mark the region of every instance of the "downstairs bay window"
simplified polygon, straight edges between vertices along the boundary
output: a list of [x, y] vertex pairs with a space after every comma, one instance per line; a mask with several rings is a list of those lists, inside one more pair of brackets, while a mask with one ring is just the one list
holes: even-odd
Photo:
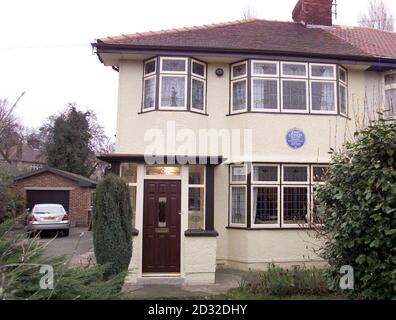
[[392, 73], [394, 74], [389, 74], [385, 75], [384, 79], [385, 83], [385, 118], [388, 119], [394, 119], [396, 115], [396, 73]]
[[155, 57], [144, 62], [143, 69], [143, 83], [142, 112], [157, 110], [172, 111], [191, 111], [201, 113], [206, 113], [206, 63], [187, 57]]
[[[230, 189], [229, 226], [242, 228], [253, 229], [296, 228], [311, 226], [314, 221], [314, 197], [313, 190], [319, 183], [323, 183], [325, 175], [326, 165], [309, 164], [305, 165], [281, 164], [255, 164], [249, 165], [230, 165]], [[235, 178], [243, 175], [247, 178]]]

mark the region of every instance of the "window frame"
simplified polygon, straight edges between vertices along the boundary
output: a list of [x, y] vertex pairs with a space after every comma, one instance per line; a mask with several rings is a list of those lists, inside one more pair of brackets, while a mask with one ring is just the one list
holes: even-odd
[[[314, 79], [309, 81], [310, 83], [310, 89], [309, 87], [310, 92], [309, 97], [310, 95], [310, 112], [313, 114], [338, 114], [338, 109], [340, 109], [340, 106], [338, 100], [338, 96], [337, 91], [338, 93], [337, 86], [337, 82], [332, 80], [320, 80]], [[313, 99], [312, 91], [313, 93], [312, 87], [313, 83], [330, 83], [333, 85], [334, 89], [334, 110], [326, 111], [328, 110], [313, 110], [313, 105], [312, 101]]]
[[[305, 78], [281, 78], [281, 112], [288, 113], [300, 113], [305, 114], [309, 113], [309, 106], [310, 100], [309, 96], [310, 96], [309, 86], [309, 82], [308, 78], [303, 77]], [[305, 82], [306, 92], [306, 108], [304, 109], [285, 109], [284, 106], [284, 99], [283, 95], [284, 87], [283, 85], [284, 81]]]
[[[187, 103], [188, 95], [188, 78], [187, 74], [166, 74], [160, 73], [159, 78], [159, 89], [158, 106], [158, 110], [165, 110], [169, 111], [184, 110], [182, 111], [188, 110], [187, 105], [188, 107], [188, 101]], [[162, 81], [163, 77], [177, 77], [184, 78], [185, 85], [184, 90], [184, 106], [179, 107], [169, 106], [163, 106], [162, 103]]]
[[[279, 185], [281, 181], [281, 177], [280, 176], [281, 172], [280, 168], [280, 164], [257, 164], [253, 163], [252, 165], [252, 169], [251, 180], [252, 185], [263, 185], [261, 186], [270, 185]], [[257, 167], [276, 167], [277, 169], [277, 181], [264, 181], [254, 180], [254, 168]]]
[[[262, 77], [252, 76], [250, 82], [251, 89], [250, 92], [251, 98], [250, 96], [251, 106], [251, 110], [255, 112], [261, 112], [265, 113], [272, 112], [279, 112], [280, 110], [280, 79], [276, 77], [271, 77], [265, 76], [267, 77]], [[269, 109], [267, 108], [258, 108], [254, 107], [253, 101], [254, 99], [254, 86], [253, 84], [254, 80], [272, 81], [276, 81], [277, 83], [277, 106], [278, 107]]]
[[[160, 75], [165, 74], [183, 74], [187, 75], [188, 73], [188, 57], [184, 57], [166, 56], [160, 56], [160, 67], [159, 71]], [[185, 67], [185, 71], [171, 71], [163, 70], [163, 60], [184, 60]]]
[[[155, 76], [157, 72], [157, 57], [155, 57], [148, 60], [145, 60], [144, 63], [143, 74], [144, 78], [150, 77], [151, 76]], [[153, 62], [154, 60], [155, 64], [155, 70], [153, 72], [146, 74], [145, 73], [145, 66], [149, 63]]]
[[[248, 74], [248, 60], [243, 60], [245, 61], [241, 61], [231, 64], [230, 67], [230, 77], [231, 81], [236, 80], [243, 78], [247, 78]], [[233, 75], [233, 68], [239, 65], [245, 65], [246, 71], [247, 72], [243, 75], [242, 75], [235, 77]]]
[[[206, 165], [201, 165], [203, 168], [203, 184], [190, 184], [188, 179], [187, 185], [188, 193], [188, 199], [189, 197], [190, 188], [204, 189], [203, 190], [203, 204], [204, 202], [203, 209], [203, 229], [191, 229], [194, 230], [206, 230]], [[190, 166], [188, 166], [188, 177], [189, 177], [190, 171]], [[189, 218], [189, 212], [190, 210], [188, 208], [188, 220]], [[187, 221], [187, 226], [189, 225], [189, 221]]]
[[[253, 77], [268, 78], [279, 78], [280, 74], [279, 69], [279, 61], [263, 60], [262, 60], [255, 59], [251, 60], [250, 69], [251, 67], [251, 74], [250, 72], [252, 79]], [[262, 74], [254, 73], [254, 63], [264, 63], [275, 64], [276, 66], [276, 74], [273, 75], [269, 74]]]
[[[309, 76], [311, 80], [331, 80], [336, 81], [337, 79], [337, 65], [333, 64], [315, 63], [310, 63], [309, 66]], [[332, 67], [333, 69], [333, 77], [327, 77], [313, 76], [312, 73], [312, 66], [319, 66]]]
[[[348, 89], [347, 85], [340, 81], [338, 85], [339, 86], [338, 90], [339, 94], [338, 95], [339, 114], [343, 116], [348, 117]], [[345, 104], [346, 112], [344, 113], [342, 112], [341, 105], [341, 100], [342, 96], [340, 92], [341, 91], [340, 89], [341, 87], [345, 88]]]
[[[279, 184], [257, 184], [252, 181], [251, 190], [251, 201], [250, 199], [251, 206], [250, 210], [251, 220], [251, 228], [254, 229], [280, 229], [281, 227], [281, 194], [280, 189], [281, 191], [281, 185]], [[272, 223], [268, 224], [257, 224], [255, 223], [254, 202], [254, 188], [276, 188], [277, 190], [277, 222], [276, 224]]]
[[[154, 74], [152, 73], [151, 75], [147, 76], [144, 77], [143, 82], [143, 92], [142, 107], [142, 111], [145, 112], [155, 110], [156, 104], [156, 99], [157, 89], [156, 91], [157, 83], [157, 78], [155, 72]], [[154, 104], [153, 106], [149, 108], [145, 108], [145, 95], [146, 81], [152, 78], [153, 78], [154, 78]]]
[[[308, 80], [309, 78], [309, 63], [301, 62], [285, 61], [281, 61], [281, 67], [280, 65], [281, 71], [281, 78], [287, 78], [300, 79], [304, 79]], [[304, 65], [306, 70], [306, 74], [303, 76], [290, 75], [284, 74], [283, 67], [285, 65]]]
[[[207, 74], [207, 64], [196, 59], [192, 58], [191, 59], [191, 66], [190, 64], [191, 72], [191, 77], [197, 77], [203, 80], [206, 80]], [[194, 63], [202, 65], [204, 68], [204, 74], [203, 76], [195, 73], [193, 71], [193, 65]]]
[[[311, 205], [310, 200], [310, 192], [311, 186], [309, 183], [304, 185], [305, 184], [297, 184], [297, 185], [287, 183], [289, 184], [282, 184], [281, 187], [282, 192], [281, 193], [281, 228], [286, 229], [293, 229], [297, 228], [301, 229], [305, 229], [310, 227], [311, 217], [311, 213], [310, 209]], [[284, 205], [285, 194], [284, 189], [286, 188], [305, 188], [307, 191], [306, 204], [307, 202], [307, 223], [301, 224], [296, 223], [290, 224], [284, 223], [285, 219], [284, 210], [285, 206]]]
[[[310, 171], [309, 169], [310, 165], [308, 164], [282, 164], [281, 180], [281, 184], [284, 185], [306, 185], [310, 183]], [[305, 167], [307, 172], [307, 180], [305, 181], [286, 181], [284, 178], [284, 168], [286, 167]]]
[[324, 165], [316, 164], [312, 164], [310, 167], [310, 181], [312, 185], [315, 184], [315, 185], [318, 184], [324, 184], [324, 182], [318, 181], [314, 181], [314, 168], [317, 167], [323, 167], [330, 168], [330, 165]]
[[[247, 196], [248, 198], [247, 188], [248, 188], [246, 184], [230, 184], [229, 187], [229, 195], [230, 193], [229, 200], [229, 225], [232, 227], [246, 228], [247, 226]], [[238, 223], [233, 223], [232, 220], [232, 189], [235, 188], [244, 188], [245, 192], [244, 194], [245, 198], [245, 208], [244, 217], [245, 222], [244, 224]]]
[[[394, 119], [396, 116], [396, 110], [389, 111], [388, 108], [388, 102], [386, 98], [386, 95], [387, 91], [394, 90], [396, 90], [396, 83], [386, 84], [385, 79], [386, 76], [393, 75], [395, 78], [396, 76], [396, 71], [394, 70], [392, 71], [391, 71], [383, 73], [382, 81], [384, 90], [383, 89], [384, 99], [384, 110], [386, 114], [385, 119], [388, 120]], [[396, 106], [396, 100], [395, 102], [395, 108]], [[392, 113], [394, 112], [395, 114]]]
[[[207, 91], [206, 84], [206, 78], [198, 77], [191, 75], [190, 84], [190, 89], [190, 108], [192, 111], [204, 114], [206, 114], [206, 89]], [[193, 92], [192, 88], [193, 84], [193, 80], [203, 82], [204, 85], [203, 90], [203, 108], [202, 110], [197, 108], [193, 106], [192, 94]]]
[[[237, 78], [236, 80], [232, 80], [231, 82], [230, 91], [231, 94], [230, 99], [230, 104], [231, 114], [236, 114], [243, 113], [247, 112], [248, 108], [248, 88], [249, 82], [247, 77], [245, 76], [242, 78]], [[239, 82], [241, 82], [244, 81], [246, 82], [245, 91], [245, 101], [244, 108], [239, 110], [234, 110], [233, 107], [234, 107], [233, 102], [233, 93], [234, 91], [233, 84]]]
[[[230, 166], [230, 171], [229, 184], [236, 184], [240, 185], [241, 184], [245, 184], [246, 186], [248, 179], [248, 174], [247, 165], [245, 164], [233, 164], [231, 165]], [[235, 167], [243, 167], [245, 172], [245, 180], [243, 181], [235, 181], [231, 178], [233, 178], [233, 174], [232, 169]]]

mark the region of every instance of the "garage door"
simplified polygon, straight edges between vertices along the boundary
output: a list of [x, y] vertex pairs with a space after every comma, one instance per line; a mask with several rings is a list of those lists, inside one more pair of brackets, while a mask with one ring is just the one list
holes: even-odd
[[43, 203], [62, 204], [66, 211], [70, 210], [69, 209], [69, 191], [59, 190], [54, 191], [44, 190], [27, 190], [27, 198], [26, 200], [27, 204], [27, 208], [31, 209], [37, 204]]

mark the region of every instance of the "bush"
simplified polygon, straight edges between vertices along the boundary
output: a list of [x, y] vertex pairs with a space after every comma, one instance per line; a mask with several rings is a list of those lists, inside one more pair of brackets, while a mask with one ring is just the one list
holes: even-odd
[[315, 268], [309, 269], [296, 267], [290, 270], [280, 268], [271, 264], [266, 272], [251, 273], [250, 279], [246, 280], [242, 285], [244, 289], [253, 294], [273, 295], [278, 296], [303, 295], [321, 295], [328, 294], [329, 290], [326, 284], [323, 271]]
[[323, 250], [323, 256], [330, 265], [328, 273], [333, 289], [339, 289], [340, 267], [344, 265], [351, 265], [354, 270], [354, 289], [351, 294], [362, 298], [377, 299], [388, 299], [396, 297], [396, 172], [396, 126], [395, 122], [387, 123], [380, 119], [367, 128], [356, 134], [356, 142], [346, 144], [343, 151], [333, 154], [326, 184], [319, 188], [317, 195], [320, 203], [318, 212], [325, 225], [324, 229], [328, 239]]
[[[67, 259], [61, 257], [55, 258], [45, 258], [42, 254], [45, 243], [40, 243], [36, 238], [32, 240], [26, 239], [26, 234], [20, 232], [16, 233], [13, 229], [17, 223], [16, 219], [0, 224], [0, 300], [23, 299], [33, 300], [52, 299], [68, 299], [72, 300], [79, 299], [114, 299], [119, 297], [125, 274], [120, 274], [105, 280], [106, 266], [97, 267], [97, 266], [73, 268], [69, 268]], [[40, 279], [45, 275], [39, 272], [42, 265], [49, 265], [53, 267], [54, 273], [54, 289], [40, 289]]]
[[21, 213], [25, 206], [25, 202], [23, 197], [14, 189], [10, 181], [3, 177], [0, 181], [0, 223], [4, 222], [7, 219], [14, 218]]
[[132, 255], [132, 215], [129, 192], [125, 183], [121, 178], [111, 175], [101, 181], [97, 187], [94, 201], [93, 224], [93, 232], [94, 250], [97, 262], [102, 265], [109, 264], [108, 274], [112, 275], [117, 274], [127, 269]]

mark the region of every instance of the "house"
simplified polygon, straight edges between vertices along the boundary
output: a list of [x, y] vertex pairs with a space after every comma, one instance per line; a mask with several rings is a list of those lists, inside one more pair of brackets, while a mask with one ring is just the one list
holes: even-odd
[[39, 169], [46, 165], [46, 158], [33, 142], [29, 141], [29, 143], [15, 145], [6, 151], [6, 160], [0, 153], [0, 167], [8, 168], [9, 166], [13, 167], [12, 170], [7, 170], [8, 173], [14, 175], [15, 172], [27, 172]]
[[52, 203], [61, 204], [69, 214], [72, 226], [78, 226], [87, 227], [90, 223], [90, 218], [92, 199], [93, 193], [96, 187], [96, 182], [83, 176], [57, 169], [46, 166], [40, 169], [20, 175], [14, 178], [15, 189], [26, 199], [26, 208], [31, 210], [35, 204], [46, 203]]
[[133, 207], [133, 253], [127, 281], [131, 283], [154, 283], [164, 277], [188, 283], [214, 283], [217, 268], [264, 269], [272, 262], [282, 266], [324, 264], [314, 251], [321, 244], [312, 237], [312, 226], [316, 224], [314, 190], [323, 180], [330, 158], [329, 149], [341, 147], [344, 142], [352, 138], [354, 132], [382, 112], [390, 119], [395, 114], [396, 86], [396, 33], [357, 27], [347, 27], [332, 25], [332, 0], [299, 0], [292, 14], [293, 22], [285, 22], [254, 19], [188, 28], [120, 35], [99, 39], [92, 45], [101, 62], [119, 72], [116, 153], [99, 157], [111, 164], [112, 172], [124, 178], [130, 190]]

